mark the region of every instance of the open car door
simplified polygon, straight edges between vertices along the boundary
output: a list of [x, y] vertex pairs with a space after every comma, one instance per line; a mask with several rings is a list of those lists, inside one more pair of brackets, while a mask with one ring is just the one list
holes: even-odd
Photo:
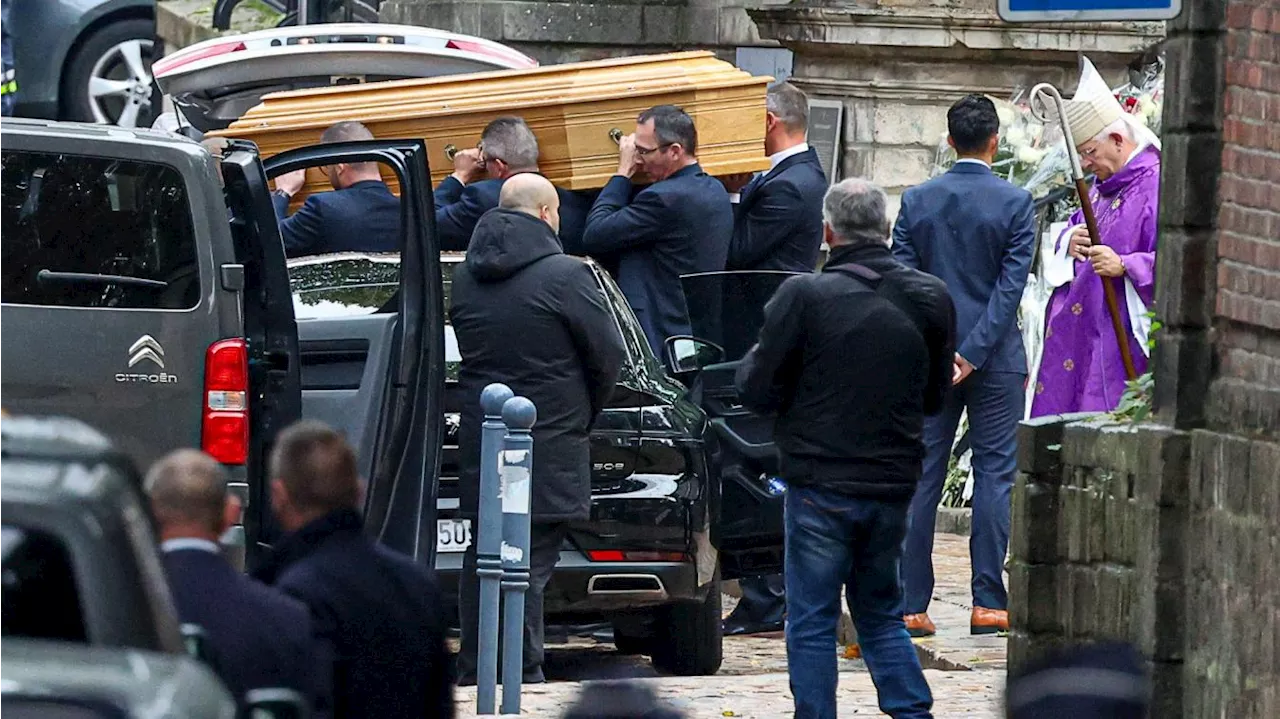
[[693, 336], [669, 338], [666, 344], [667, 362], [672, 372], [690, 383], [693, 397], [706, 412], [715, 440], [713, 463], [719, 474], [720, 502], [712, 536], [720, 550], [722, 573], [726, 579], [772, 573], [782, 570], [784, 485], [777, 479], [778, 465], [773, 437], [774, 417], [752, 414], [740, 404], [735, 386], [735, 374], [742, 360], [756, 340], [763, 321], [763, 308], [781, 283], [796, 273], [771, 271], [700, 273], [681, 277], [691, 321]]
[[389, 303], [363, 315], [313, 313], [297, 321], [302, 417], [320, 420], [343, 431], [358, 453], [359, 468], [366, 481], [365, 529], [386, 545], [414, 557], [421, 564], [434, 568], [436, 541], [436, 495], [442, 443], [444, 376], [443, 295], [425, 142], [414, 140], [374, 140], [307, 147], [277, 155], [264, 163], [269, 177], [304, 168], [343, 163], [375, 162], [396, 172], [401, 188], [401, 237], [398, 285]]

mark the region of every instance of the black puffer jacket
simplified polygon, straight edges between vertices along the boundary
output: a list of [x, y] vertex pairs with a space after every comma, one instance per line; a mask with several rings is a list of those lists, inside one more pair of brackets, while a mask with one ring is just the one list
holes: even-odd
[[459, 440], [461, 515], [474, 518], [478, 502], [480, 429], [483, 419], [479, 396], [487, 384], [500, 381], [534, 402], [538, 418], [534, 427], [532, 513], [533, 521], [564, 521], [588, 519], [590, 503], [590, 462], [588, 436], [592, 423], [607, 400], [617, 380], [624, 354], [621, 335], [591, 268], [581, 260], [563, 254], [559, 240], [548, 224], [520, 212], [496, 209], [483, 215], [470, 241], [466, 260], [453, 274], [450, 316], [462, 358], [459, 379], [463, 402]]

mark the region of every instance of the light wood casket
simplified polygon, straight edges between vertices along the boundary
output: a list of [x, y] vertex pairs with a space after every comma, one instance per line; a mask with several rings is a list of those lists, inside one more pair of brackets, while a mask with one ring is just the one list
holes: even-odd
[[[264, 157], [318, 142], [324, 129], [339, 121], [360, 120], [379, 138], [423, 138], [427, 143], [434, 184], [452, 173], [452, 150], [476, 147], [485, 124], [502, 115], [520, 115], [530, 126], [540, 143], [540, 171], [559, 187], [576, 190], [602, 187], [617, 169], [617, 135], [633, 133], [638, 113], [657, 104], [678, 104], [694, 118], [699, 134], [699, 159], [706, 172], [720, 176], [768, 169], [768, 160], [764, 152], [765, 100], [769, 77], [754, 77], [707, 52], [681, 52], [513, 70], [273, 93], [225, 130], [208, 134], [255, 141]], [[322, 173], [312, 169], [304, 192], [294, 198], [296, 206], [307, 192], [331, 189]], [[398, 194], [395, 178], [384, 168], [389, 183]]]

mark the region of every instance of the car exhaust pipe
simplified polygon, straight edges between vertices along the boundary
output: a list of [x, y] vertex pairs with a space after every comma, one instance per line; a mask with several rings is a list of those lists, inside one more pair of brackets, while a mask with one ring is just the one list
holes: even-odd
[[587, 591], [589, 595], [624, 595], [666, 598], [668, 594], [660, 578], [652, 574], [608, 574], [592, 576], [589, 581]]

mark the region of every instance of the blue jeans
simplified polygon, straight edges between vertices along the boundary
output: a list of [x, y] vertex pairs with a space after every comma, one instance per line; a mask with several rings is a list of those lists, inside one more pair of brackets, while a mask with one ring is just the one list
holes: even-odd
[[858, 640], [877, 692], [881, 711], [897, 719], [930, 719], [933, 698], [904, 624], [899, 569], [902, 543], [907, 527], [908, 501], [889, 502], [851, 497], [832, 492], [791, 485], [785, 499], [785, 572], [787, 610], [786, 639], [791, 689], [795, 700], [795, 719], [836, 719], [837, 630], [840, 614], [840, 590], [843, 585], [858, 636]]

